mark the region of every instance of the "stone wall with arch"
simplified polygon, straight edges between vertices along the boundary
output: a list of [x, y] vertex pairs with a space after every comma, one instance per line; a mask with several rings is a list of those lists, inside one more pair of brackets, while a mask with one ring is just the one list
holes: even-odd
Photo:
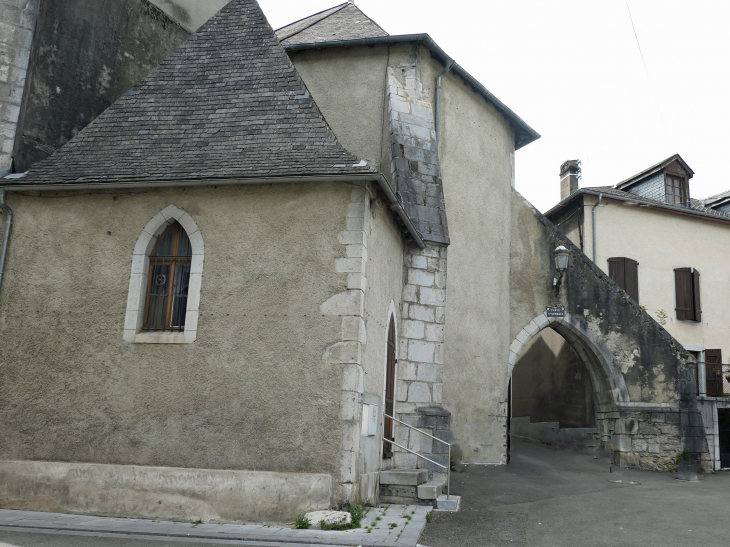
[[[512, 232], [510, 260], [510, 330], [513, 338], [506, 367], [509, 378], [524, 346], [547, 327], [551, 328], [564, 337], [586, 364], [595, 392], [596, 420], [604, 447], [614, 451], [615, 463], [648, 469], [663, 469], [672, 465], [677, 454], [687, 448], [696, 458], [708, 463], [709, 456], [696, 397], [695, 379], [689, 356], [678, 342], [575, 246], [553, 225], [517, 192], [513, 192], [512, 209]], [[570, 261], [557, 294], [552, 284], [556, 274], [552, 252], [560, 244], [570, 250]], [[546, 310], [549, 306], [565, 309], [565, 317], [547, 317]], [[504, 401], [507, 401], [508, 380], [504, 385]]]

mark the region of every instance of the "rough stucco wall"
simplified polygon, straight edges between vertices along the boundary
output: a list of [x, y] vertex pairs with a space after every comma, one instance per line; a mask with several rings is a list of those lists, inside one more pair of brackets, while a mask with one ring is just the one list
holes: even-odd
[[[625, 256], [638, 261], [639, 287], [639, 301], [655, 319], [656, 311], [663, 310], [667, 315], [666, 330], [683, 344], [693, 346], [687, 349], [721, 349], [724, 363], [730, 356], [730, 344], [727, 333], [730, 322], [730, 294], [727, 289], [727, 254], [725, 250], [730, 242], [730, 225], [723, 223], [643, 208], [627, 207], [620, 202], [604, 198], [597, 210], [597, 264], [604, 272], [608, 271], [608, 257]], [[676, 320], [676, 312], [674, 268], [691, 267], [700, 271], [702, 322]], [[586, 195], [587, 203], [594, 203], [597, 198]], [[590, 220], [586, 231], [591, 231]]]
[[[510, 200], [514, 135], [502, 116], [459, 78], [451, 73], [443, 78], [441, 149], [440, 153], [446, 208], [448, 213], [451, 244], [448, 250], [447, 295], [445, 335], [443, 406], [452, 413], [453, 440], [461, 447], [465, 463], [504, 461], [503, 425], [506, 421], [506, 408], [508, 377], [506, 366], [511, 339], [507, 319], [510, 312], [509, 273], [510, 227]], [[424, 85], [435, 80], [442, 66], [430, 57], [421, 70]]]
[[[0, 422], [0, 459], [68, 461], [161, 466], [329, 473], [336, 474], [341, 430], [330, 425], [340, 423], [342, 369], [323, 360], [324, 349], [341, 338], [341, 318], [321, 315], [319, 305], [344, 289], [347, 275], [335, 273], [335, 260], [345, 254], [337, 236], [344, 228], [351, 189], [349, 185], [305, 184], [194, 189], [152, 190], [129, 194], [37, 198], [12, 194], [7, 199], [16, 214], [0, 308]], [[197, 222], [206, 244], [198, 339], [191, 345], [130, 344], [121, 341], [133, 247], [146, 222], [171, 202], [185, 208]]]
[[191, 32], [195, 32], [209, 19], [227, 4], [231, 0], [150, 0], [150, 1]]
[[384, 117], [386, 64], [389, 50], [384, 46], [363, 48], [343, 48], [306, 51], [290, 54], [291, 59], [328, 123], [343, 146], [357, 156], [388, 175], [390, 171], [390, 158], [381, 159], [383, 153], [389, 153], [388, 147], [383, 151], [383, 134], [387, 130]]
[[190, 34], [147, 0], [118, 0], [114, 1], [82, 0], [44, 0], [41, 5], [31, 56], [29, 72], [15, 144], [14, 156], [18, 173], [27, 170], [32, 163], [46, 157], [73, 137], [187, 39]]

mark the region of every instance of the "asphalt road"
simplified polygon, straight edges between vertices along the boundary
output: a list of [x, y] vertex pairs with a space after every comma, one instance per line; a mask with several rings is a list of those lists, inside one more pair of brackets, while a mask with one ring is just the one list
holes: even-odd
[[[669, 473], [615, 469], [610, 474], [607, 456], [598, 458], [550, 449], [542, 445], [513, 441], [512, 462], [506, 466], [493, 467], [469, 466], [465, 473], [452, 473], [452, 493], [462, 494], [461, 509], [458, 513], [437, 513], [432, 524], [428, 524], [420, 543], [429, 547], [489, 547], [493, 546], [560, 547], [630, 547], [730, 547], [730, 472], [705, 475], [700, 482], [691, 483], [677, 480]], [[642, 484], [628, 484], [629, 480]]]

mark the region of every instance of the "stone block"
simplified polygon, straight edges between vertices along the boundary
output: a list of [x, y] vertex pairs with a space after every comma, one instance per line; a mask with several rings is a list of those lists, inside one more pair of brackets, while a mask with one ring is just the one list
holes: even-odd
[[342, 391], [350, 391], [359, 393], [363, 393], [363, 367], [359, 364], [348, 364], [343, 367], [343, 378]]
[[435, 310], [434, 321], [437, 323], [441, 324], [445, 323], [445, 307], [436, 307]]
[[418, 362], [424, 362], [429, 363], [433, 362], [435, 346], [434, 342], [426, 342], [415, 340], [413, 340], [408, 342], [408, 360]]
[[335, 271], [339, 273], [365, 273], [365, 264], [362, 258], [340, 258], [335, 260]]
[[405, 423], [413, 427], [425, 429], [432, 429], [436, 427], [436, 423], [437, 418], [433, 416], [424, 415], [416, 413], [403, 414], [400, 419]]
[[438, 365], [429, 363], [427, 364], [419, 364], [417, 371], [417, 380], [423, 382], [443, 382], [443, 365]]
[[435, 464], [447, 466], [448, 462], [448, 454], [429, 454], [425, 457], [427, 457], [431, 460], [433, 460], [436, 464], [429, 462], [425, 460], [421, 459], [421, 468], [429, 471], [436, 472], [446, 472], [445, 468]]
[[347, 217], [364, 218], [366, 211], [366, 203], [349, 203]]
[[[451, 443], [453, 439], [453, 435], [451, 431], [447, 430], [437, 430], [434, 432], [434, 436], [448, 443]], [[448, 454], [448, 445], [439, 442], [434, 439], [432, 452], [435, 454]]]
[[414, 382], [409, 385], [408, 394], [408, 402], [415, 403], [427, 403], [431, 402], [431, 395], [429, 387], [426, 383]]
[[320, 529], [323, 522], [326, 525], [343, 525], [350, 524], [352, 520], [352, 514], [348, 511], [336, 511], [323, 510], [305, 513], [304, 518], [310, 520], [310, 529]]
[[349, 341], [354, 340], [364, 344], [366, 343], [366, 329], [364, 320], [358, 316], [342, 316], [342, 330], [341, 334], [343, 341]]
[[411, 265], [413, 268], [417, 268], [425, 270], [428, 264], [428, 258], [424, 256], [415, 255], [411, 255]]
[[367, 245], [367, 237], [363, 231], [347, 230], [339, 233], [338, 238], [339, 243], [346, 245]]
[[398, 377], [403, 380], [408, 380], [412, 381], [417, 379], [417, 365], [406, 360], [398, 360]]
[[405, 285], [403, 291], [403, 295], [402, 297], [404, 301], [409, 302], [418, 302], [418, 287], [413, 285]]
[[396, 400], [406, 402], [408, 399], [408, 389], [409, 383], [403, 380], [397, 380], [396, 387]]
[[361, 273], [356, 272], [354, 273], [347, 273], [347, 288], [352, 290], [367, 291], [367, 278]]
[[444, 342], [444, 325], [435, 323], [425, 325], [425, 338], [427, 341], [440, 342]]
[[432, 386], [432, 398], [434, 403], [443, 403], [443, 383], [434, 383]]
[[458, 511], [460, 504], [460, 495], [452, 495], [448, 496], [445, 494], [443, 494], [437, 498], [436, 505], [436, 510], [441, 511], [449, 511], [453, 512]]
[[434, 356], [434, 363], [439, 364], [444, 364], [444, 344], [437, 343], [435, 347]]
[[360, 343], [355, 341], [348, 341], [346, 342], [340, 342], [328, 347], [325, 351], [323, 358], [328, 363], [361, 363], [361, 352], [362, 348]]
[[432, 451], [432, 438], [417, 431], [411, 431], [408, 448], [420, 454], [430, 454]]
[[435, 316], [435, 310], [431, 307], [415, 304], [409, 306], [409, 318], [414, 319], [430, 322], [434, 322]]
[[521, 344], [526, 345], [529, 340], [531, 339], [531, 335], [524, 329], [518, 333], [518, 334], [516, 338]]
[[401, 336], [407, 338], [416, 340], [424, 338], [425, 332], [425, 323], [421, 321], [407, 320], [402, 321]]
[[436, 287], [444, 289], [446, 286], [446, 274], [443, 272], [438, 272], [436, 273], [435, 274], [435, 280], [434, 282]]
[[422, 287], [429, 287], [433, 286], [435, 281], [434, 274], [424, 270], [414, 269], [410, 269], [408, 272], [408, 284], [418, 285]]
[[429, 288], [422, 287], [419, 292], [419, 303], [423, 305], [436, 306], [444, 306], [446, 297], [445, 290], [441, 289], [437, 289]]
[[327, 301], [320, 305], [320, 313], [326, 315], [352, 315], [363, 316], [363, 292], [359, 290], [347, 290], [331, 297]]
[[[417, 456], [403, 451], [398, 451], [394, 453], [393, 460], [394, 466], [402, 470], [415, 468], [417, 465]], [[382, 483], [382, 472], [381, 470], [381, 485]]]
[[369, 224], [364, 218], [352, 217], [347, 218], [346, 226], [348, 231], [361, 231], [368, 235], [370, 230]]
[[639, 422], [634, 419], [620, 419], [615, 421], [615, 430], [614, 430], [616, 434], [625, 434], [634, 435], [638, 433], [639, 429]]
[[614, 435], [611, 439], [611, 444], [614, 450], [621, 452], [629, 452], [633, 449], [632, 445], [631, 436], [627, 435]]
[[433, 500], [440, 496], [442, 492], [443, 486], [446, 484], [442, 481], [430, 481], [417, 486], [417, 494], [419, 499], [428, 500]]
[[510, 346], [509, 350], [519, 356], [522, 350], [523, 346], [524, 345], [517, 340], [513, 340], [513, 341]]
[[411, 430], [405, 426], [401, 426], [396, 423], [395, 425], [394, 438], [394, 442], [402, 446], [408, 446], [409, 438]]

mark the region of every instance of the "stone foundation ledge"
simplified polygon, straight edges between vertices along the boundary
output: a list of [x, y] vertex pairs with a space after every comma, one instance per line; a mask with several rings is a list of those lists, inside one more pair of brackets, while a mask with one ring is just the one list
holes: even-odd
[[234, 522], [291, 522], [299, 515], [311, 511], [330, 508], [333, 482], [330, 475], [321, 474], [202, 469], [35, 461], [0, 461], [0, 508], [39, 511], [192, 522], [197, 521], [217, 523]]

